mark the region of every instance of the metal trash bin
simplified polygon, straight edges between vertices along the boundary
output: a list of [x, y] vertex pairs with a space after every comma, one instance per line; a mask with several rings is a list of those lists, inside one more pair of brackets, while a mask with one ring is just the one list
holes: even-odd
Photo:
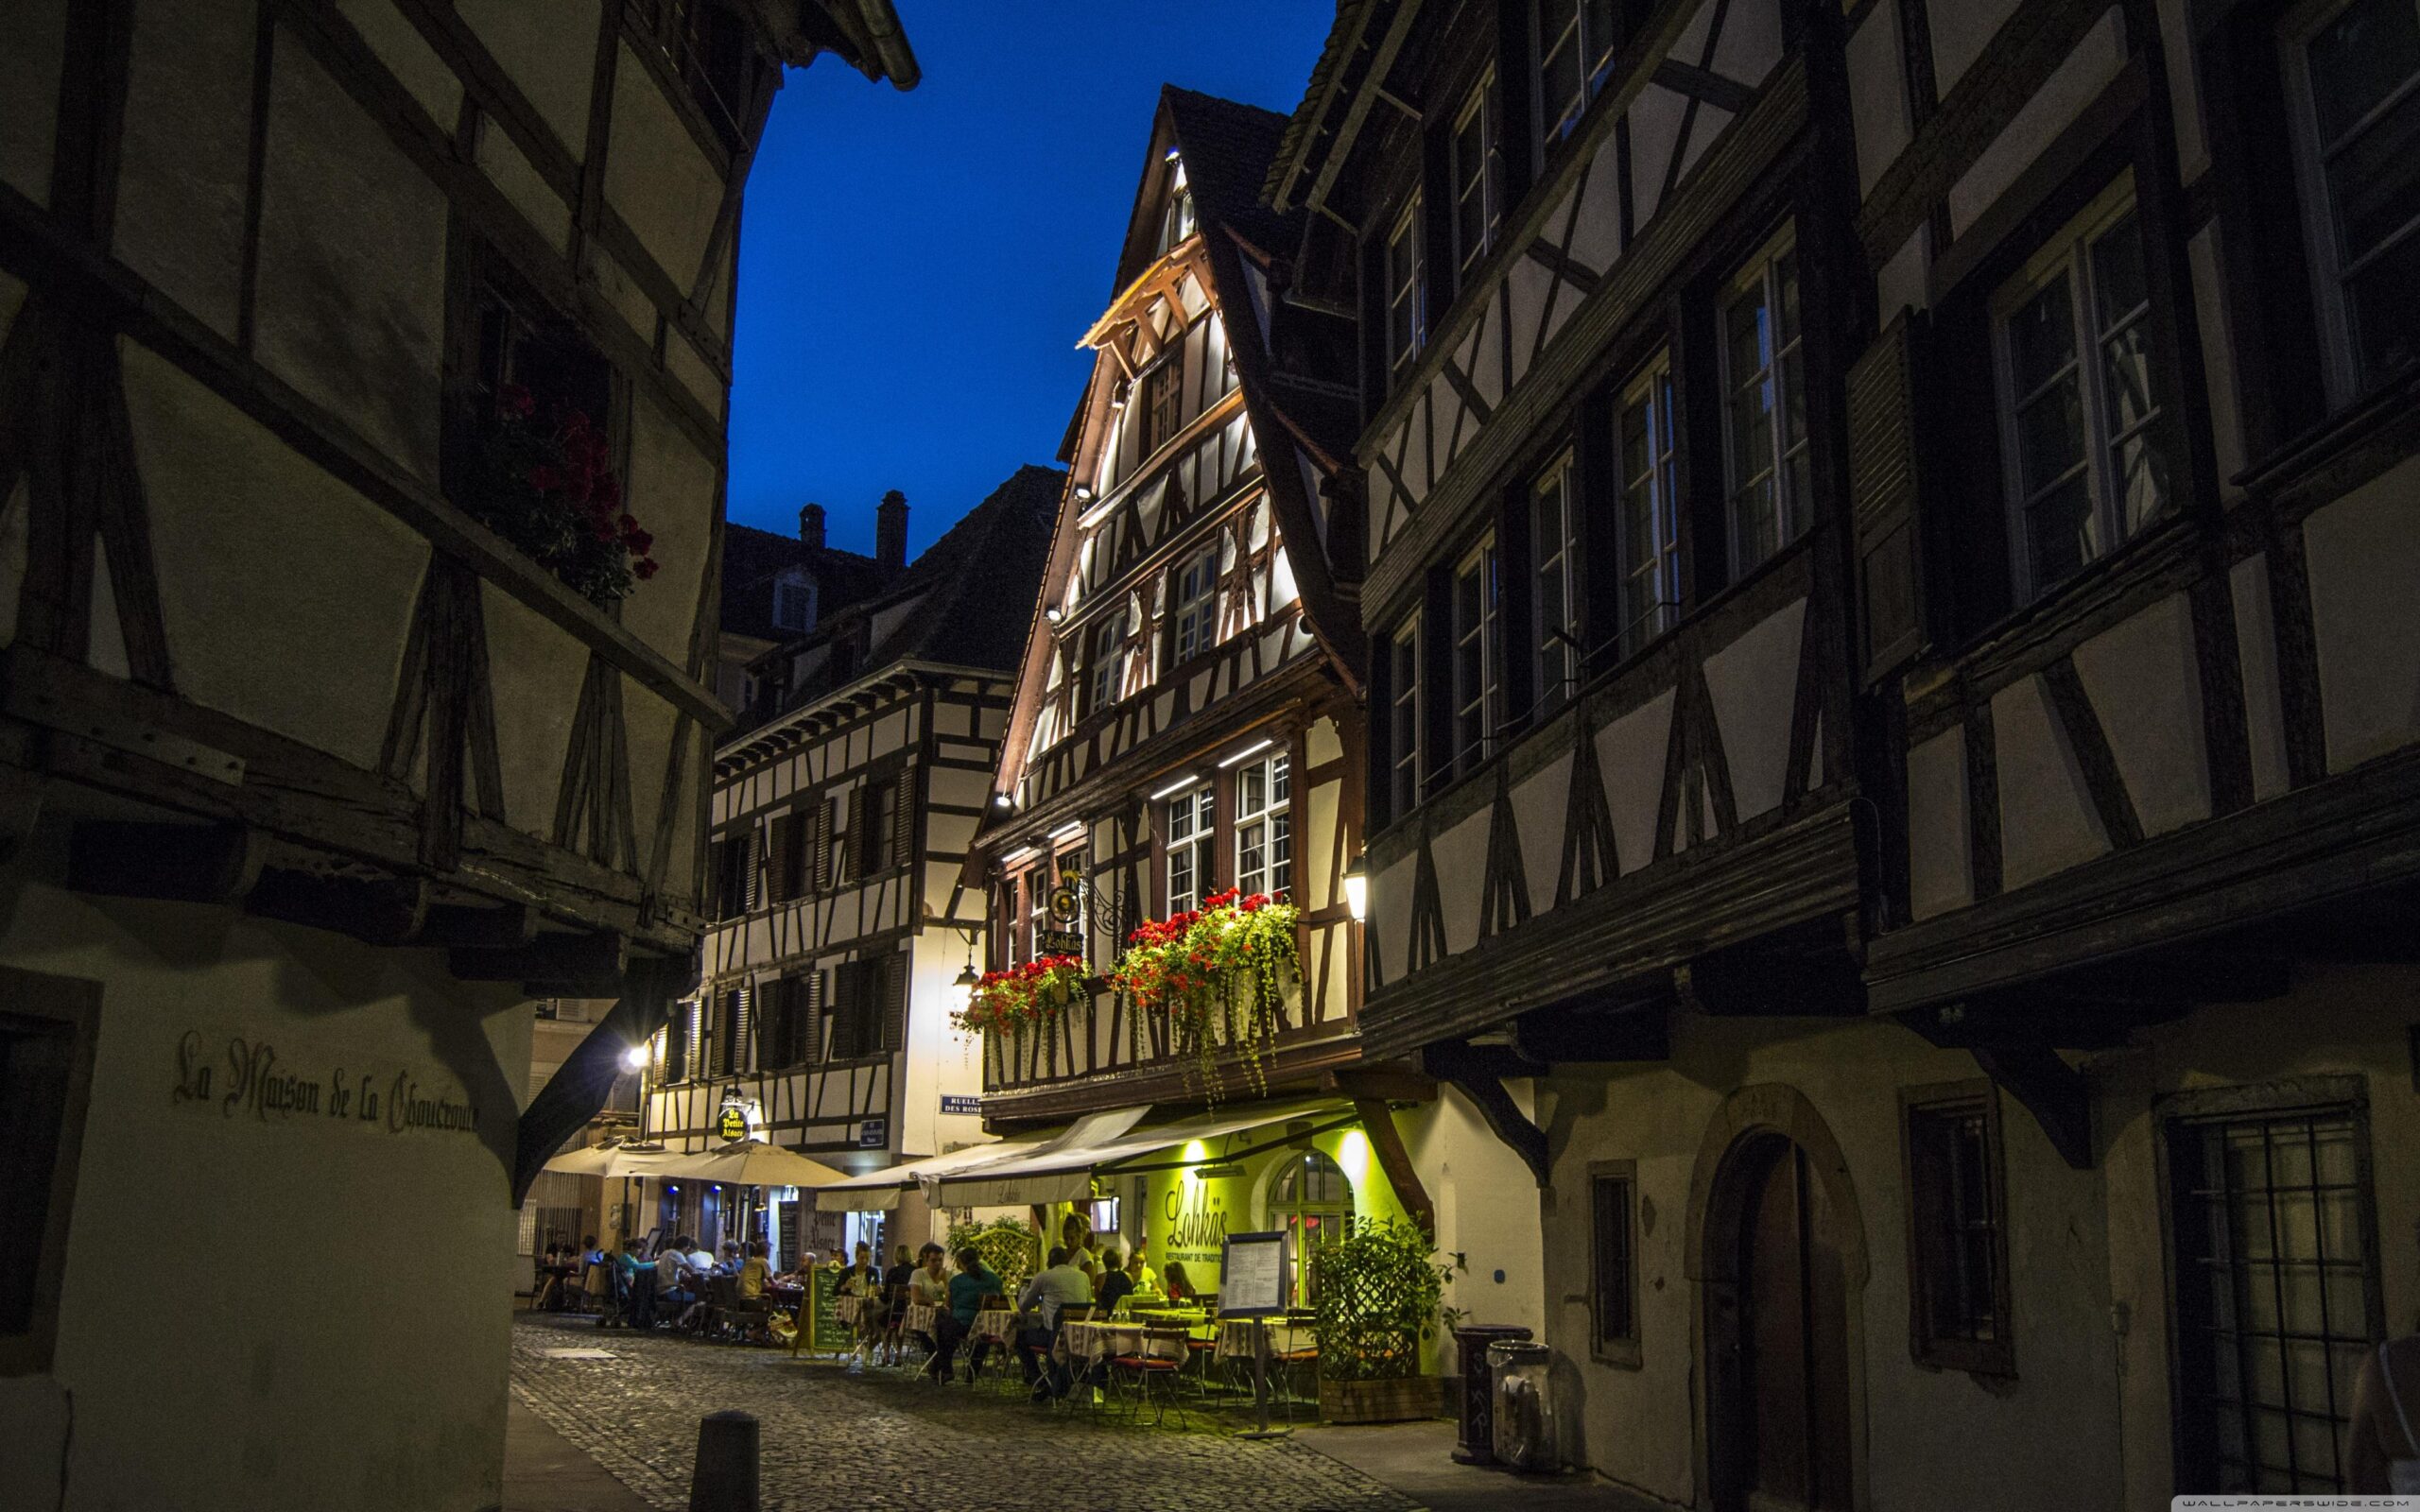
[[1528, 1341], [1533, 1334], [1527, 1327], [1501, 1325], [1465, 1325], [1451, 1331], [1458, 1346], [1462, 1385], [1458, 1421], [1458, 1441], [1452, 1456], [1458, 1462], [1475, 1465], [1495, 1465], [1494, 1433], [1495, 1410], [1494, 1377], [1488, 1358], [1489, 1346], [1499, 1341]]
[[1550, 1387], [1551, 1349], [1544, 1344], [1505, 1340], [1489, 1345], [1487, 1354], [1496, 1388], [1493, 1443], [1495, 1456], [1510, 1469], [1526, 1472], [1554, 1473], [1561, 1469], [1555, 1440], [1555, 1418]]

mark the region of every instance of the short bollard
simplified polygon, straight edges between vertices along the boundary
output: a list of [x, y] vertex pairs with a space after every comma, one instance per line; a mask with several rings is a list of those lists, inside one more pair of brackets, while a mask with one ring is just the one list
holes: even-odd
[[711, 1414], [700, 1419], [689, 1510], [693, 1512], [759, 1512], [759, 1423], [754, 1416], [735, 1410]]

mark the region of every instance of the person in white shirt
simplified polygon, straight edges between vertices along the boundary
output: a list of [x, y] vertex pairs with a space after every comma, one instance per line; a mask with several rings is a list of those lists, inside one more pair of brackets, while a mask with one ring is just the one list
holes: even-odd
[[1055, 1246], [1048, 1252], [1046, 1267], [1028, 1280], [1017, 1299], [1018, 1308], [1035, 1320], [1021, 1329], [1018, 1342], [1031, 1396], [1037, 1403], [1066, 1393], [1072, 1386], [1065, 1368], [1052, 1360], [1062, 1316], [1067, 1306], [1089, 1306], [1094, 1296], [1086, 1274], [1071, 1263], [1068, 1250]]

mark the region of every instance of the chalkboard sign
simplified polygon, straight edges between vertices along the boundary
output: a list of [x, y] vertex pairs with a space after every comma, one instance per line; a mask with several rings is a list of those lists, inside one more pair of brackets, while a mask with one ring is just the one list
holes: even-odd
[[1288, 1233], [1281, 1231], [1227, 1234], [1223, 1245], [1219, 1293], [1220, 1314], [1233, 1317], [1263, 1317], [1284, 1314], [1289, 1305], [1290, 1267]]
[[820, 1266], [810, 1276], [805, 1306], [808, 1316], [807, 1349], [843, 1349], [855, 1344], [854, 1332], [841, 1323], [836, 1314], [842, 1272]]

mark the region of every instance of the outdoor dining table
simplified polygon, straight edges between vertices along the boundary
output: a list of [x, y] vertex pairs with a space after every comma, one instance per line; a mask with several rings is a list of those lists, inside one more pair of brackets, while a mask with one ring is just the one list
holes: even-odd
[[1147, 1338], [1147, 1331], [1167, 1332], [1143, 1321], [1098, 1320], [1069, 1320], [1062, 1329], [1061, 1349], [1067, 1363], [1097, 1363], [1112, 1357], [1157, 1357], [1182, 1363], [1185, 1357], [1184, 1342], [1179, 1338]]
[[985, 1309], [977, 1313], [970, 1329], [970, 1336], [980, 1341], [986, 1339], [1004, 1344], [1012, 1344], [1015, 1340], [1017, 1313], [1010, 1309]]
[[[1257, 1355], [1253, 1324], [1260, 1320], [1246, 1318], [1227, 1318], [1220, 1321], [1217, 1353], [1221, 1359], [1252, 1359]], [[1313, 1350], [1317, 1349], [1315, 1332], [1309, 1324], [1268, 1319], [1269, 1347], [1272, 1356]]]
[[912, 1334], [933, 1335], [936, 1331], [939, 1304], [927, 1303], [910, 1303], [904, 1315], [903, 1332]]
[[879, 1299], [855, 1296], [847, 1296], [836, 1298], [834, 1314], [837, 1319], [842, 1323], [854, 1325], [857, 1323], [865, 1307]]

